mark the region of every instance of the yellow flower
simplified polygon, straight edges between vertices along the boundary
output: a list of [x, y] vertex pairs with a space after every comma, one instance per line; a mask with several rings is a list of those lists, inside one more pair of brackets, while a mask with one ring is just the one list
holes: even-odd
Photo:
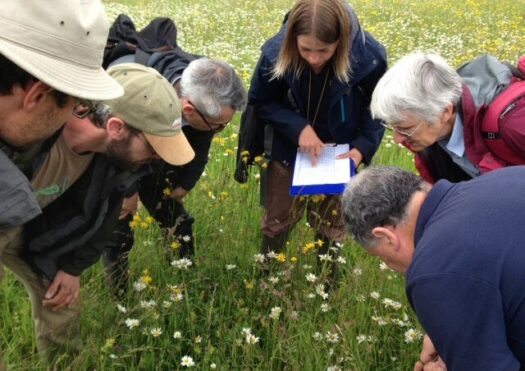
[[141, 222], [140, 225], [141, 228], [144, 229], [148, 229], [149, 225], [149, 224], [145, 222]]
[[264, 169], [266, 169], [268, 166], [269, 165], [265, 162], [261, 164], [261, 168]]
[[246, 279], [244, 280], [245, 288], [248, 290], [250, 290], [254, 288], [254, 282], [252, 281], [247, 281]]
[[153, 281], [152, 277], [148, 274], [143, 275], [140, 279], [140, 280], [143, 284], [147, 285], [151, 284], [152, 280]]
[[150, 217], [152, 216], [147, 216], [144, 220], [146, 223], [151, 224], [154, 222], [154, 218]]
[[223, 201], [227, 199], [229, 194], [226, 192], [220, 192], [219, 196], [219, 200]]
[[245, 184], [241, 184], [240, 187], [241, 189], [246, 190], [249, 188], [248, 184], [244, 183]]
[[233, 150], [228, 148], [225, 152], [227, 156], [230, 156], [234, 154], [234, 151]]
[[248, 150], [245, 150], [241, 152], [241, 157], [249, 157], [250, 153]]
[[319, 248], [323, 246], [325, 242], [323, 240], [319, 239], [314, 243], [319, 247]]
[[263, 157], [261, 156], [256, 156], [254, 159], [254, 163], [260, 163], [263, 159]]
[[172, 242], [170, 246], [172, 250], [177, 251], [181, 246], [179, 242], [177, 241], [173, 241], [175, 242]]
[[281, 253], [276, 256], [276, 260], [281, 263], [287, 262], [286, 261], [286, 255], [283, 253]]
[[292, 263], [296, 263], [298, 261], [297, 257], [293, 256], [290, 258], [290, 260]]
[[138, 222], [136, 221], [131, 221], [129, 224], [129, 225], [131, 229], [132, 230], [136, 229], [137, 225], [138, 227]]
[[140, 222], [142, 220], [139, 214], [135, 214], [133, 217], [133, 221], [138, 222]]
[[171, 188], [167, 187], [165, 189], [164, 187], [163, 194], [165, 196], [170, 196], [172, 192]]
[[333, 209], [335, 210], [332, 210], [331, 214], [332, 212], [332, 216], [337, 216], [338, 214], [337, 210]]
[[307, 254], [315, 248], [315, 244], [312, 242], [307, 242], [303, 248], [303, 254]]

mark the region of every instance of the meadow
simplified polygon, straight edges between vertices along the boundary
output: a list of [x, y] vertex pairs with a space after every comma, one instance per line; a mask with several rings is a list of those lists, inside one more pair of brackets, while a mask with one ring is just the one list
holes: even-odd
[[[259, 221], [262, 214], [258, 194], [261, 166], [253, 166], [248, 183], [241, 185], [233, 180], [239, 119], [236, 115], [232, 125], [215, 138], [205, 173], [187, 200], [187, 208], [195, 218], [196, 256], [193, 261], [173, 261], [164, 253], [173, 246], [164, 240], [152, 219], [142, 212], [135, 218], [136, 245], [130, 257], [132, 284], [128, 294], [120, 303], [114, 300], [106, 287], [101, 263], [93, 267], [82, 276], [82, 352], [75, 357], [65, 354], [56, 365], [57, 369], [92, 370], [168, 370], [191, 368], [205, 370], [409, 370], [419, 355], [422, 332], [404, 294], [403, 277], [391, 271], [349, 239], [345, 242], [339, 265], [342, 275], [338, 286], [327, 292], [323, 287], [326, 271], [316, 272], [314, 233], [306, 222], [301, 222], [291, 235], [284, 253], [270, 260], [270, 274], [261, 274]], [[490, 53], [503, 60], [514, 61], [525, 52], [525, 0], [355, 0], [353, 4], [363, 26], [386, 46], [390, 64], [413, 49], [433, 50], [441, 54], [455, 67], [483, 53]], [[225, 60], [235, 66], [247, 87], [263, 42], [278, 30], [283, 17], [293, 0], [120, 0], [104, 2], [111, 21], [120, 13], [130, 14], [139, 29], [156, 16], [171, 16], [177, 24], [180, 46], [191, 52]], [[10, 274], [0, 285], [0, 344], [7, 370], [45, 370], [36, 353], [29, 303], [21, 285]], [[394, 165], [413, 170], [413, 156], [395, 144], [387, 132], [373, 163]]]

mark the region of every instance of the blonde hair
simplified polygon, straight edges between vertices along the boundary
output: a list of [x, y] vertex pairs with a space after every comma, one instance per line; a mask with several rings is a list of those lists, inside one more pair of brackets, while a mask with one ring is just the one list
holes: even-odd
[[349, 15], [342, 0], [298, 0], [290, 11], [287, 22], [287, 28], [284, 40], [280, 50], [278, 58], [271, 77], [278, 79], [283, 77], [287, 71], [292, 70], [296, 78], [300, 76], [307, 63], [299, 54], [297, 43], [297, 37], [303, 35], [311, 35], [327, 45], [339, 42], [332, 58], [332, 63], [335, 77], [342, 82], [348, 82], [350, 69], [349, 50], [351, 28]]

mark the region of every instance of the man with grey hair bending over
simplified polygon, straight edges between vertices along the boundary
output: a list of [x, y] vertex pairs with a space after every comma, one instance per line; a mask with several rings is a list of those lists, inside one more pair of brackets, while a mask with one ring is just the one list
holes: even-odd
[[525, 251], [524, 246], [525, 230], [522, 226], [525, 207], [525, 200], [522, 196], [525, 185], [525, 167], [517, 166], [500, 169], [466, 182], [452, 183], [446, 180], [438, 181], [433, 187], [414, 174], [394, 167], [373, 167], [363, 171], [351, 180], [343, 196], [343, 212], [348, 231], [370, 254], [378, 257], [392, 269], [405, 275], [407, 297], [427, 335], [421, 357], [415, 369], [481, 370], [517, 370], [525, 366], [525, 277]]
[[[500, 102], [514, 75], [509, 67], [487, 54], [466, 64], [456, 71], [440, 56], [432, 53], [415, 52], [402, 58], [389, 69], [378, 83], [374, 91], [370, 107], [373, 117], [382, 120], [385, 127], [393, 132], [395, 142], [404, 146], [415, 153], [416, 166], [422, 177], [429, 182], [434, 182], [440, 179], [455, 181], [467, 180], [494, 169], [511, 165], [525, 164], [525, 133], [520, 129], [522, 118], [512, 119], [513, 124], [507, 124], [503, 127], [499, 127], [500, 135], [504, 140], [504, 151], [494, 149], [487, 134], [485, 125], [492, 102], [494, 108], [500, 105], [495, 102], [496, 98]], [[509, 157], [509, 150], [514, 154]], [[507, 142], [506, 137], [513, 139]]]
[[203, 172], [208, 159], [208, 155], [213, 136], [223, 130], [231, 120], [235, 112], [244, 110], [247, 100], [246, 92], [239, 77], [231, 66], [222, 61], [200, 58], [179, 50], [173, 51], [153, 54], [147, 64], [156, 69], [172, 83], [181, 101], [181, 121], [183, 131], [195, 152], [195, 157], [189, 164], [182, 166], [173, 166], [160, 161], [156, 164], [154, 173], [140, 179], [137, 185], [137, 192], [125, 201], [119, 227], [115, 232], [115, 237], [107, 251], [105, 262], [110, 285], [115, 294], [120, 295], [126, 291], [128, 280], [128, 255], [134, 243], [134, 239], [130, 224], [133, 214], [137, 207], [137, 197], [157, 221], [167, 237], [173, 239], [174, 245], [179, 247], [179, 257], [194, 256], [194, 239], [192, 228], [194, 218], [188, 214], [184, 207], [184, 198], [196, 184]]

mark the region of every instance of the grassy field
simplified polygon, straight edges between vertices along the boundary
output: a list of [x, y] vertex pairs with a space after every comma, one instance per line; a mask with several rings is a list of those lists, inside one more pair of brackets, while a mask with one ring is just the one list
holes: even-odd
[[[344, 246], [341, 266], [343, 277], [338, 288], [326, 293], [319, 289], [325, 277], [315, 271], [315, 251], [310, 250], [314, 232], [303, 222], [294, 230], [284, 255], [272, 262], [270, 275], [261, 277], [257, 256], [260, 237], [259, 222], [262, 211], [258, 206], [259, 169], [255, 166], [246, 185], [238, 185], [232, 178], [237, 140], [238, 120], [237, 116], [233, 124], [215, 139], [205, 174], [187, 200], [188, 208], [197, 220], [195, 226], [197, 253], [191, 269], [173, 267], [165, 257], [166, 244], [154, 223], [143, 213], [137, 221], [137, 244], [131, 254], [131, 273], [134, 284], [125, 300], [119, 303], [113, 301], [106, 287], [100, 263], [82, 276], [82, 353], [75, 358], [65, 355], [56, 368], [81, 370], [169, 370], [186, 368], [230, 370], [409, 370], [418, 356], [421, 330], [405, 298], [402, 277], [385, 268], [349, 240]], [[521, 0], [410, 1], [394, 0], [358, 0], [353, 3], [363, 26], [387, 47], [390, 63], [414, 49], [433, 50], [441, 54], [456, 67], [482, 53], [491, 53], [502, 59], [514, 61], [525, 52], [525, 2]], [[225, 60], [234, 65], [248, 86], [262, 43], [275, 32], [293, 1], [217, 0], [122, 0], [104, 2], [111, 20], [121, 13], [131, 15], [139, 28], [156, 16], [170, 16], [177, 22], [180, 45], [191, 52]], [[4, 352], [4, 364], [11, 370], [45, 369], [36, 353], [28, 301], [21, 285], [9, 276], [0, 286], [0, 346]], [[373, 162], [413, 169], [412, 155], [394, 144], [388, 134]]]

